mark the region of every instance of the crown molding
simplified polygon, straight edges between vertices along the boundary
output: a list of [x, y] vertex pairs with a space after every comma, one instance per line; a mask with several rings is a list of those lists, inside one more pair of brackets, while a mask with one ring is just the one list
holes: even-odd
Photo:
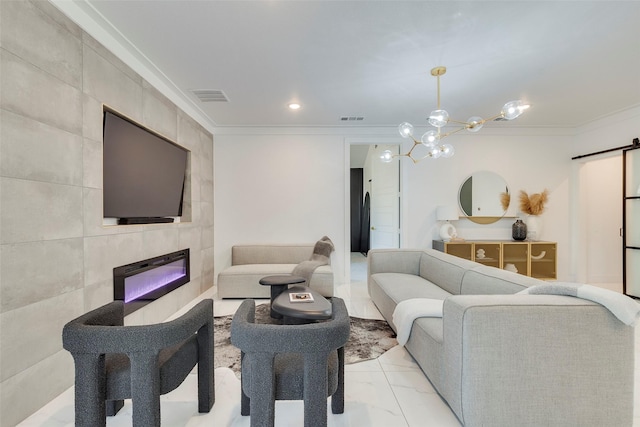
[[142, 52], [121, 33], [98, 11], [88, 2], [84, 0], [49, 0], [52, 4], [87, 33], [99, 42], [160, 92], [211, 133], [215, 130], [216, 124], [185, 94]]

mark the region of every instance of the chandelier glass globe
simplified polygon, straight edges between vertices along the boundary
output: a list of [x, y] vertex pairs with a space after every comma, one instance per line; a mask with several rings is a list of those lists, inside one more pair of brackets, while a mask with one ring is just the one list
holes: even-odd
[[398, 130], [400, 134], [403, 138], [408, 138], [412, 136], [414, 128], [411, 124], [407, 122], [403, 122], [398, 126]]
[[441, 147], [441, 157], [445, 158], [449, 158], [453, 156], [455, 154], [455, 150], [454, 147], [450, 144], [443, 144]]
[[384, 150], [379, 158], [385, 163], [390, 163], [393, 159], [393, 153], [389, 150]]
[[428, 121], [431, 125], [437, 128], [444, 127], [448, 123], [449, 119], [449, 113], [445, 110], [433, 110], [430, 114]]
[[441, 157], [442, 153], [441, 148], [438, 146], [436, 146], [429, 150], [429, 156], [435, 159]]
[[431, 148], [437, 144], [440, 138], [440, 136], [436, 130], [429, 130], [422, 135], [421, 139], [421, 143], [426, 147]]
[[515, 100], [517, 101], [512, 101], [505, 103], [501, 111], [501, 114], [504, 119], [508, 120], [512, 120], [520, 116], [529, 106], [524, 104], [521, 100]]
[[483, 126], [484, 125], [484, 121], [481, 117], [477, 116], [472, 116], [474, 117], [470, 117], [467, 121], [467, 125], [466, 130], [473, 133], [478, 132]]

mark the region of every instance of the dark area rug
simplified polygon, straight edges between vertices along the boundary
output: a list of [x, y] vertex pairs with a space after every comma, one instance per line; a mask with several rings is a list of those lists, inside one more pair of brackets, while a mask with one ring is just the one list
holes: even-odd
[[[386, 321], [366, 319], [351, 317], [351, 325], [350, 338], [345, 348], [345, 363], [350, 364], [375, 359], [397, 344], [395, 334]], [[227, 367], [231, 369], [239, 376], [240, 367], [240, 350], [231, 344], [230, 337], [230, 328], [233, 315], [214, 317], [215, 367]], [[261, 304], [256, 307], [256, 323], [276, 323], [269, 317], [269, 304]]]

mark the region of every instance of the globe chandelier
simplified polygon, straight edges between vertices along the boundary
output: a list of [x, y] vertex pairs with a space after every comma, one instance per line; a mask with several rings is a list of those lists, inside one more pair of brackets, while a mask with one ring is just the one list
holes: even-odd
[[[415, 164], [426, 158], [448, 158], [453, 156], [455, 152], [454, 147], [450, 144], [442, 143], [443, 139], [463, 130], [473, 133], [478, 132], [486, 122], [494, 120], [512, 120], [520, 116], [530, 106], [519, 100], [507, 102], [502, 108], [500, 113], [485, 119], [478, 116], [471, 117], [466, 121], [460, 121], [451, 119], [448, 112], [440, 107], [440, 77], [446, 73], [446, 67], [440, 66], [431, 69], [431, 75], [437, 78], [437, 108], [430, 113], [428, 120], [429, 124], [435, 128], [424, 133], [419, 141], [413, 138], [414, 126], [407, 122], [401, 123], [398, 128], [400, 135], [404, 138], [411, 138], [414, 144], [406, 154], [394, 154], [389, 150], [385, 150], [380, 157], [383, 162], [390, 162], [396, 157], [409, 157]], [[413, 152], [420, 144], [427, 148], [427, 154], [421, 157], [415, 157]], [[458, 127], [448, 132], [442, 132], [443, 128], [449, 124], [454, 124]]]

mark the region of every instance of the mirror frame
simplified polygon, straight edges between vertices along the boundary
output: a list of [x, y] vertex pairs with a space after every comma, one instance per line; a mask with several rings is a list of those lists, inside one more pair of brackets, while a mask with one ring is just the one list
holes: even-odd
[[[458, 205], [463, 216], [473, 222], [479, 224], [493, 224], [506, 216], [510, 203], [511, 192], [505, 179], [501, 176], [494, 172], [482, 170], [484, 171], [476, 171], [465, 178], [459, 188], [458, 193]], [[506, 191], [498, 194], [500, 195], [506, 193], [509, 197], [509, 201], [501, 216], [478, 216], [468, 215], [463, 206], [461, 195], [465, 184], [475, 175], [480, 173], [489, 173], [501, 179], [504, 184]]]

